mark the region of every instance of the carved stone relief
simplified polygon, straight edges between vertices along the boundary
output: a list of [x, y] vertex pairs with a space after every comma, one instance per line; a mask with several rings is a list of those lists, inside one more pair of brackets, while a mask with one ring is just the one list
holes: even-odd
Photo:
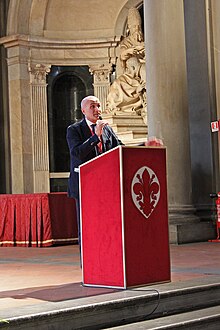
[[145, 60], [145, 48], [142, 30], [141, 27], [141, 18], [137, 8], [130, 8], [128, 14], [128, 31], [127, 36], [122, 38], [120, 45], [120, 54], [118, 59], [122, 67], [122, 73], [114, 81], [110, 87], [109, 93], [107, 97], [107, 111], [116, 115], [119, 114], [128, 113], [138, 115], [146, 116], [146, 107], [147, 103], [146, 98], [146, 83]]

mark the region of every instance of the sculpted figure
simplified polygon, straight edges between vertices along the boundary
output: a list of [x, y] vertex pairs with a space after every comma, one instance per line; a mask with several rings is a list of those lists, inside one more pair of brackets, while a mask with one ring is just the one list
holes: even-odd
[[119, 111], [126, 112], [134, 112], [141, 115], [141, 110], [146, 107], [146, 86], [145, 63], [145, 48], [141, 26], [141, 18], [137, 8], [130, 8], [128, 15], [128, 35], [122, 41], [120, 45], [120, 60], [122, 65], [123, 73], [116, 79], [114, 81], [110, 87], [110, 91], [107, 98], [107, 111], [115, 113]]

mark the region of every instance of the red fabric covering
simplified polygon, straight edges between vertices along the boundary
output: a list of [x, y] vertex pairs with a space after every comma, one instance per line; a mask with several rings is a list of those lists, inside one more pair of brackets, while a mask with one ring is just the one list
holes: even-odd
[[[168, 225], [167, 187], [166, 186], [166, 150], [163, 148], [133, 148], [129, 149], [123, 148], [123, 180], [124, 202], [125, 234], [126, 266], [126, 274], [127, 286], [133, 286], [168, 281], [170, 280], [170, 265], [169, 248]], [[160, 197], [158, 203], [153, 211], [146, 219], [135, 205], [132, 199], [131, 190], [132, 180], [136, 172], [143, 166], [152, 169], [159, 181], [160, 187]], [[149, 182], [145, 183], [149, 186]]]
[[68, 198], [66, 193], [40, 193], [38, 194], [22, 194], [0, 195], [0, 246], [26, 246], [39, 247], [50, 246], [54, 244], [64, 244], [73, 243], [77, 238], [77, 227], [76, 218], [75, 203], [73, 199]]
[[119, 154], [117, 150], [95, 159], [87, 165], [81, 168], [81, 183], [82, 205], [82, 244], [83, 278], [84, 284], [90, 284], [106, 286], [115, 286], [124, 287], [124, 281], [123, 256], [122, 231], [121, 204], [120, 201], [121, 198], [120, 185]]
[[[117, 147], [117, 148], [81, 166], [80, 173], [82, 208], [82, 247], [83, 281], [85, 285], [116, 287], [123, 288], [161, 282], [170, 281], [170, 264], [168, 230], [168, 217], [166, 175], [166, 150], [162, 148], [128, 147]], [[135, 205], [135, 201], [141, 202], [137, 190], [142, 188], [144, 182], [143, 194], [145, 198], [142, 206], [149, 217], [144, 216], [140, 209]], [[153, 187], [155, 192], [161, 191], [155, 206], [150, 197]], [[139, 169], [148, 167], [154, 176], [139, 174]], [[140, 179], [140, 183], [133, 189], [134, 178]], [[131, 194], [134, 189], [137, 194]], [[154, 182], [156, 177], [158, 181]]]

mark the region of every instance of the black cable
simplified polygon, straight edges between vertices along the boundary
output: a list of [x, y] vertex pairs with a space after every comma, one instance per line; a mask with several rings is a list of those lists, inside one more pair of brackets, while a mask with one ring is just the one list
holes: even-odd
[[156, 292], [158, 296], [157, 304], [155, 308], [154, 308], [152, 312], [146, 315], [148, 317], [152, 315], [157, 309], [160, 303], [160, 294], [158, 290], [156, 289], [126, 289], [129, 291], [144, 292]]

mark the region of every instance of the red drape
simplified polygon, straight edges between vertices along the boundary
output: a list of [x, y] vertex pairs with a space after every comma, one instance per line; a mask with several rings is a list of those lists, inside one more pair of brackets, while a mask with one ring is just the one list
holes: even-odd
[[0, 195], [0, 246], [26, 246], [39, 247], [50, 246], [56, 244], [70, 244], [77, 241], [77, 226], [75, 204], [74, 199], [68, 198], [66, 193], [37, 193], [35, 194], [10, 194]]

